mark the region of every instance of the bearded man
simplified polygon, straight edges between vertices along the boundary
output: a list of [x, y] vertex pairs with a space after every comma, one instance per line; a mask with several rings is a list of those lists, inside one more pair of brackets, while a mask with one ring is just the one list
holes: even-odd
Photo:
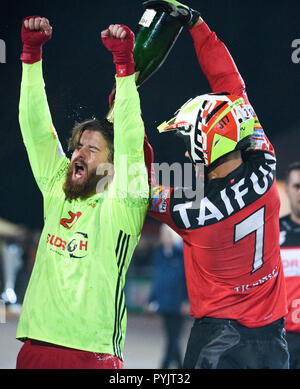
[[23, 51], [21, 57], [23, 68], [20, 101], [20, 126], [34, 176], [43, 195], [45, 224], [42, 232], [35, 263], [24, 301], [17, 331], [17, 338], [24, 342], [17, 359], [17, 368], [40, 369], [110, 369], [123, 367], [123, 351], [126, 327], [126, 313], [124, 291], [125, 275], [135, 248], [138, 243], [148, 204], [149, 190], [143, 152], [144, 128], [140, 113], [140, 103], [135, 82], [135, 66], [133, 58], [134, 35], [128, 27], [120, 25], [111, 25], [101, 33], [103, 44], [112, 53], [116, 69], [116, 93], [113, 125], [106, 120], [92, 120], [81, 123], [74, 128], [68, 147], [73, 151], [71, 161], [65, 156], [53, 125], [44, 88], [42, 69], [42, 45], [51, 38], [52, 28], [47, 18], [34, 16], [24, 19], [22, 26]]

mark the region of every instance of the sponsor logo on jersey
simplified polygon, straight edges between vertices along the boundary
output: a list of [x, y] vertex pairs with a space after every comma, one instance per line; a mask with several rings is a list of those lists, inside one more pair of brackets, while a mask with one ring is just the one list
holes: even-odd
[[48, 233], [47, 238], [47, 244], [57, 253], [61, 255], [66, 255], [70, 258], [79, 259], [86, 257], [88, 253], [88, 234], [81, 232], [75, 232], [71, 239], [67, 241], [56, 235]]
[[55, 129], [52, 123], [50, 126], [50, 131], [52, 135], [54, 140], [58, 139], [57, 138], [57, 134]]
[[272, 279], [278, 276], [278, 266], [276, 266], [271, 273], [268, 274], [262, 277], [254, 282], [250, 284], [242, 285], [234, 287], [234, 288], [236, 291], [237, 292], [242, 292], [242, 293], [255, 287], [259, 286]]
[[253, 137], [254, 138], [258, 140], [264, 139], [265, 135], [263, 130], [259, 128], [254, 128]]
[[152, 205], [151, 209], [152, 211], [161, 213], [165, 213], [167, 208], [167, 199], [170, 191], [169, 188], [164, 188], [161, 186], [157, 186], [152, 189], [151, 198], [152, 196]]
[[284, 272], [285, 277], [287, 277], [300, 276], [300, 247], [294, 247], [288, 248], [285, 247], [281, 248], [281, 254]]
[[83, 213], [79, 212], [74, 213], [71, 211], [68, 212], [70, 217], [68, 218], [63, 218], [60, 220], [60, 224], [64, 227], [68, 229], [71, 229], [78, 220], [82, 214]]

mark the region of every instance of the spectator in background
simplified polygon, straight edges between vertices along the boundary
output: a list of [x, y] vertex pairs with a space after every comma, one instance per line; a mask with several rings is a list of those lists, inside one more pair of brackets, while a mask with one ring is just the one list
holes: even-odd
[[300, 369], [300, 161], [289, 165], [286, 177], [286, 192], [290, 203], [291, 213], [285, 216], [280, 218], [280, 244], [286, 282], [288, 303], [288, 314], [286, 317], [287, 340], [290, 354], [290, 369]]
[[36, 253], [37, 249], [38, 243], [37, 237], [40, 238], [40, 233], [31, 231], [28, 230], [20, 241], [20, 247], [22, 250], [21, 262], [22, 262], [20, 267], [16, 275], [16, 285], [15, 289], [17, 297], [17, 304], [22, 305], [27, 287], [33, 267]]
[[162, 224], [160, 231], [160, 243], [153, 253], [153, 263], [154, 267], [153, 274], [153, 283], [149, 298], [149, 311], [156, 312], [162, 317], [163, 325], [166, 338], [166, 344], [163, 359], [160, 368], [164, 369], [169, 368], [173, 364], [178, 368], [182, 368], [182, 357], [180, 349], [180, 339], [182, 332], [184, 321], [184, 314], [188, 314], [188, 301], [183, 258], [183, 251], [182, 240], [179, 235], [166, 225]]
[[8, 305], [10, 310], [12, 310], [17, 302], [17, 296], [15, 291], [17, 274], [22, 265], [22, 258], [23, 252], [19, 242], [15, 239], [8, 238], [3, 244], [2, 249], [2, 255], [3, 277], [3, 290], [1, 294], [1, 299]]
[[3, 254], [4, 240], [1, 236], [0, 239], [0, 290], [2, 291], [4, 288], [4, 280], [3, 259]]

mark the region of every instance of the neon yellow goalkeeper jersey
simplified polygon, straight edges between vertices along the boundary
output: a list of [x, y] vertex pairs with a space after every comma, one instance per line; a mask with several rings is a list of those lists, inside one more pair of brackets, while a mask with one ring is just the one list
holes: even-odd
[[117, 86], [114, 113], [114, 164], [115, 176], [102, 196], [97, 194], [85, 200], [66, 200], [63, 187], [69, 162], [62, 149], [52, 122], [45, 92], [42, 71], [42, 60], [32, 65], [23, 64], [23, 68], [19, 112], [20, 126], [34, 176], [43, 196], [44, 204], [44, 225], [40, 240], [35, 263], [24, 300], [16, 337], [21, 340], [29, 338], [77, 349], [95, 352], [112, 354], [122, 359], [126, 328], [126, 313], [124, 291], [125, 275], [135, 248], [138, 243], [147, 208], [149, 192], [143, 152], [144, 128], [140, 113], [140, 103], [134, 75], [120, 78], [116, 77]]

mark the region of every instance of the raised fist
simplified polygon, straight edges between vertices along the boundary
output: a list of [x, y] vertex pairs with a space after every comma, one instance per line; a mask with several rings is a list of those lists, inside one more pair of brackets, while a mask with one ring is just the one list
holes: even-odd
[[31, 64], [40, 60], [42, 56], [42, 47], [44, 43], [51, 39], [52, 33], [52, 28], [50, 24], [48, 19], [38, 16], [29, 16], [22, 21], [22, 25], [21, 36], [23, 44], [23, 51], [21, 56], [21, 60], [27, 64]]
[[108, 50], [112, 52], [113, 56], [113, 62], [115, 63], [118, 77], [130, 75], [134, 73], [135, 67], [133, 56], [134, 43], [135, 39], [134, 33], [126, 26], [118, 24], [113, 25], [109, 25], [108, 29], [102, 31], [101, 34], [102, 41], [105, 46]]
[[102, 38], [107, 37], [109, 37], [117, 39], [125, 39], [127, 35], [127, 33], [131, 30], [126, 26], [125, 26], [118, 24], [113, 24], [115, 25], [110, 25], [107, 29], [101, 32], [101, 36]]
[[109, 26], [109, 28], [101, 32], [101, 36], [103, 43], [109, 51], [116, 52], [116, 51], [123, 52], [127, 52], [132, 53], [134, 48], [134, 33], [126, 26], [118, 24], [114, 24]]

